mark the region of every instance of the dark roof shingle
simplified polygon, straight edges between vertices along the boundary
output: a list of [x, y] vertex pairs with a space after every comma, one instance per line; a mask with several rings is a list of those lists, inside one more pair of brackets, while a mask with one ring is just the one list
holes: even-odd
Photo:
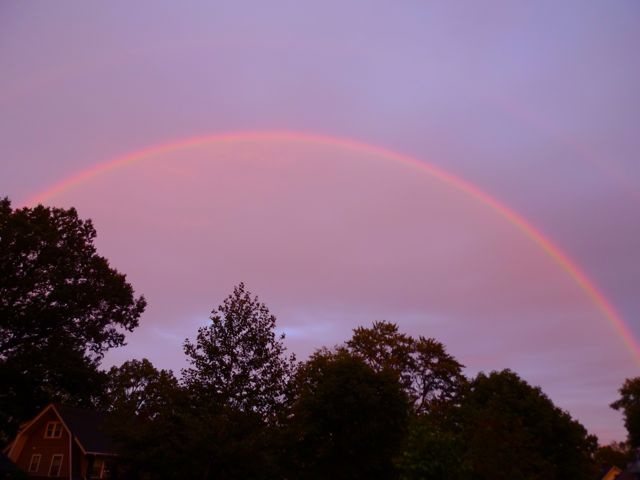
[[106, 430], [106, 425], [107, 415], [100, 412], [72, 407], [59, 404], [55, 404], [54, 406], [64, 422], [83, 447], [86, 452], [108, 454], [114, 454], [115, 450], [113, 442]]

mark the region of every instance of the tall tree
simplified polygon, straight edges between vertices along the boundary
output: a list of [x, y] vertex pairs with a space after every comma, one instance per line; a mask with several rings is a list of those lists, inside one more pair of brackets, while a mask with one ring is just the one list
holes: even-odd
[[611, 404], [612, 409], [621, 410], [624, 416], [624, 421], [628, 436], [628, 441], [633, 449], [640, 447], [640, 377], [626, 379], [619, 391], [620, 398]]
[[276, 318], [259, 299], [246, 290], [244, 284], [240, 283], [218, 308], [212, 311], [211, 325], [199, 328], [195, 342], [185, 340], [184, 349], [191, 366], [182, 372], [185, 385], [192, 390], [207, 397], [215, 403], [246, 412], [254, 412], [270, 418], [285, 401], [288, 382], [295, 365], [295, 356], [286, 357], [286, 349], [283, 343], [285, 334], [275, 335]]
[[286, 455], [292, 459], [292, 478], [315, 479], [333, 478], [337, 479], [396, 478], [393, 460], [399, 454], [409, 415], [409, 402], [398, 381], [397, 375], [388, 370], [377, 372], [361, 359], [341, 350], [335, 353], [324, 350], [317, 353], [301, 367], [296, 380], [296, 399], [289, 418], [289, 426], [291, 430], [291, 442]]
[[178, 381], [170, 370], [157, 370], [147, 358], [140, 360], [132, 360], [125, 362], [119, 367], [111, 367], [107, 373], [101, 407], [105, 411], [111, 411], [146, 419], [152, 419], [161, 414], [163, 408], [168, 402], [174, 391], [179, 388]]
[[101, 380], [97, 367], [107, 349], [124, 345], [125, 332], [135, 329], [146, 304], [143, 297], [136, 298], [132, 287], [123, 275], [111, 267], [106, 259], [98, 254], [94, 245], [96, 233], [91, 221], [79, 219], [76, 210], [43, 207], [12, 209], [9, 199], [0, 199], [0, 382], [3, 386], [0, 402], [0, 430], [6, 435], [11, 435], [19, 422], [29, 417], [46, 402], [63, 401], [78, 403], [90, 403]]
[[594, 473], [592, 457], [597, 447], [596, 437], [588, 434], [585, 428], [566, 412], [556, 407], [538, 387], [532, 387], [509, 370], [488, 374], [480, 373], [470, 384], [462, 400], [460, 416], [461, 420], [461, 434], [465, 443], [463, 459], [472, 473], [468, 478], [486, 479], [501, 478], [519, 479], [580, 478], [591, 478]]
[[184, 349], [191, 366], [182, 371], [183, 382], [190, 395], [192, 410], [186, 417], [192, 430], [193, 457], [198, 457], [201, 464], [201, 478], [265, 478], [270, 470], [268, 430], [273, 427], [289, 397], [289, 381], [295, 367], [295, 357], [285, 355], [284, 334], [276, 335], [276, 317], [240, 283], [218, 308], [212, 311], [210, 325], [199, 328], [195, 342], [185, 341]]
[[423, 414], [438, 408], [444, 403], [454, 400], [465, 381], [462, 371], [463, 365], [447, 352], [443, 344], [434, 339], [420, 336], [416, 339], [408, 335], [400, 333], [396, 324], [384, 321], [377, 321], [369, 328], [359, 327], [355, 329], [352, 338], [346, 342], [347, 349], [353, 354], [361, 358], [376, 371], [389, 370], [395, 372], [399, 377], [402, 385], [413, 403], [416, 413]]
[[470, 478], [470, 473], [463, 459], [463, 436], [455, 424], [456, 406], [452, 404], [451, 409], [445, 416], [441, 410], [436, 414], [415, 415], [411, 419], [402, 454], [396, 461], [401, 480], [437, 480], [445, 478], [451, 480], [466, 479]]
[[117, 473], [119, 477], [128, 478], [171, 479], [192, 478], [197, 477], [199, 472], [197, 462], [193, 462], [188, 454], [193, 430], [187, 423], [186, 418], [190, 411], [189, 400], [170, 370], [159, 370], [147, 359], [127, 361], [118, 367], [113, 367], [108, 371], [101, 409], [110, 413], [107, 426], [119, 453]]
[[79, 219], [75, 209], [48, 208], [41, 205], [34, 208], [12, 209], [9, 199], [0, 200], [0, 303], [0, 359], [6, 359], [41, 344], [51, 344], [61, 340], [67, 345], [81, 349], [94, 359], [100, 359], [109, 348], [124, 345], [125, 331], [132, 331], [138, 324], [138, 320], [146, 305], [144, 298], [135, 298], [132, 286], [126, 282], [126, 277], [110, 266], [108, 260], [98, 255], [94, 243], [96, 232], [91, 221]]

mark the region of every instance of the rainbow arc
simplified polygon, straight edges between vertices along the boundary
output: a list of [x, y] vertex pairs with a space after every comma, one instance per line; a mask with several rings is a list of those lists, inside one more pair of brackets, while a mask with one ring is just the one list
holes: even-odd
[[265, 131], [263, 132], [238, 132], [186, 138], [136, 151], [99, 164], [70, 177], [31, 197], [24, 203], [31, 206], [40, 203], [75, 186], [105, 173], [153, 156], [212, 143], [227, 143], [253, 141], [295, 141], [316, 144], [328, 144], [384, 157], [417, 169], [451, 186], [483, 204], [505, 219], [541, 249], [561, 268], [565, 271], [588, 297], [607, 320], [621, 339], [636, 363], [640, 366], [640, 347], [623, 318], [616, 310], [614, 306], [572, 259], [530, 222], [510, 208], [473, 184], [436, 166], [400, 153], [354, 140], [316, 134], [282, 131]]

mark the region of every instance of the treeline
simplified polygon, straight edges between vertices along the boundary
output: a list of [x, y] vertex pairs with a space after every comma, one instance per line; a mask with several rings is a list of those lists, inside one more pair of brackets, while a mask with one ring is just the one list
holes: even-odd
[[284, 336], [276, 334], [276, 317], [240, 283], [211, 315], [209, 323], [183, 344], [188, 365], [177, 378], [172, 371], [156, 369], [148, 359], [132, 360], [104, 372], [99, 366], [106, 350], [124, 344], [125, 332], [135, 329], [146, 302], [94, 248], [95, 231], [90, 221], [78, 219], [76, 211], [43, 207], [12, 209], [8, 199], [0, 200], [0, 404], [0, 440], [9, 441], [21, 423], [52, 401], [111, 412], [109, 429], [119, 448], [118, 472], [122, 477], [146, 479], [324, 478], [481, 479], [510, 478], [533, 479], [595, 478], [600, 467], [627, 462], [631, 448], [640, 445], [640, 379], [630, 380], [621, 388], [621, 398], [612, 406], [624, 411], [630, 443], [598, 448], [595, 437], [543, 393], [508, 370], [465, 378], [462, 366], [437, 339], [409, 336], [387, 321], [359, 328], [341, 345], [317, 350], [307, 361], [299, 362], [285, 351]]
[[184, 349], [190, 365], [177, 380], [170, 371], [155, 369], [148, 360], [134, 360], [109, 370], [104, 407], [116, 414], [114, 424], [128, 468], [154, 478], [461, 478], [589, 478], [594, 475], [593, 456], [597, 448], [596, 439], [566, 413], [560, 410], [537, 388], [532, 387], [509, 370], [466, 379], [459, 364], [436, 339], [413, 337], [400, 332], [395, 324], [383, 322], [355, 329], [352, 337], [342, 345], [329, 349], [323, 347], [302, 364], [287, 356], [280, 336], [275, 335], [275, 317], [240, 284], [212, 315], [210, 325], [200, 328], [194, 342], [186, 341]]

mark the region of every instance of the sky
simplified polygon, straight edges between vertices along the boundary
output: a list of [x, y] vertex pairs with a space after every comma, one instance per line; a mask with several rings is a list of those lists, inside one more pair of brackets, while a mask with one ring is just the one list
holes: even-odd
[[[302, 359], [316, 348], [346, 341], [354, 327], [382, 319], [395, 322], [407, 333], [437, 338], [465, 365], [468, 375], [509, 367], [544, 391], [604, 442], [625, 438], [621, 416], [609, 408], [625, 378], [638, 375], [640, 327], [640, 160], [640, 56], [640, 5], [634, 1], [499, 2], [335, 1], [134, 2], [24, 2], [6, 0], [0, 4], [0, 189], [18, 207], [34, 201], [76, 209], [96, 224], [98, 248], [150, 303], [127, 347], [108, 353], [105, 366], [142, 356], [177, 372], [185, 365], [182, 345], [241, 280], [276, 314], [288, 347]], [[544, 236], [608, 302], [630, 333], [625, 340], [590, 292], [531, 235], [532, 230]], [[531, 229], [523, 230], [504, 211], [512, 212]]]

